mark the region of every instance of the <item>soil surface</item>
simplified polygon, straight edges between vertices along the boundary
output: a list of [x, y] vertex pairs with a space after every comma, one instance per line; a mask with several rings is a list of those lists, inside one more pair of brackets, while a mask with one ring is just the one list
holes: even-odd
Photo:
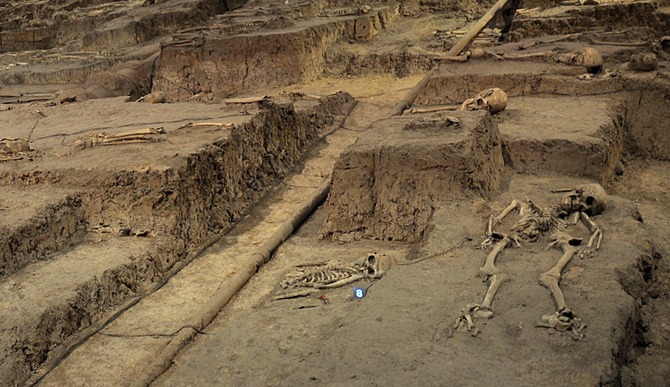
[[[523, 385], [662, 386], [670, 379], [670, 187], [670, 68], [670, 8], [662, 1], [576, 1], [510, 0], [460, 54], [445, 56], [495, 1], [126, 0], [0, 1], [0, 384], [10, 386], [417, 385]], [[569, 190], [592, 182], [605, 187], [605, 210], [579, 222], [549, 220], [549, 212], [563, 218], [561, 197]], [[265, 245], [326, 181], [329, 195], [262, 264], [252, 267], [250, 278], [234, 286]], [[527, 199], [541, 207], [534, 218], [558, 224], [581, 242], [572, 257], [554, 242], [554, 227], [528, 238]], [[291, 288], [297, 274], [355, 267], [334, 287]], [[460, 105], [494, 86], [506, 92], [505, 110], [492, 114]], [[425, 84], [400, 117], [388, 113], [426, 75]], [[222, 289], [241, 287], [221, 309], [211, 307]], [[488, 232], [489, 217], [499, 215], [514, 199], [520, 203]], [[546, 272], [567, 256], [564, 269], [552, 275], [559, 287], [550, 289]], [[583, 48], [595, 48], [602, 62], [588, 67]], [[546, 327], [547, 319], [560, 311], [570, 324]], [[497, 250], [494, 276], [480, 270]]]

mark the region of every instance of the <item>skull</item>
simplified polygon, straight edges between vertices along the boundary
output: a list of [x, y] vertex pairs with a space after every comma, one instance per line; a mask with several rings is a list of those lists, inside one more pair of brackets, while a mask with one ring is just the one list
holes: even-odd
[[10, 154], [23, 152], [27, 152], [31, 151], [30, 145], [27, 140], [23, 139], [13, 139], [5, 138], [0, 140], [0, 154]]
[[607, 195], [603, 187], [598, 184], [585, 184], [577, 187], [572, 191], [565, 194], [561, 200], [561, 209], [567, 213], [582, 212], [590, 216], [601, 214], [604, 210], [606, 206], [605, 202]]
[[635, 71], [652, 71], [656, 69], [658, 63], [658, 59], [656, 55], [652, 53], [639, 53], [631, 56], [628, 68]]
[[367, 277], [376, 279], [380, 278], [384, 275], [388, 268], [382, 266], [389, 266], [383, 264], [387, 263], [385, 254], [373, 253], [368, 253], [363, 265], [364, 271]]
[[492, 89], [487, 89], [481, 92], [474, 98], [469, 99], [464, 102], [458, 110], [487, 110], [490, 114], [494, 114], [505, 109], [507, 104], [507, 96], [505, 92], [498, 88], [490, 88]]
[[585, 67], [589, 73], [593, 73], [594, 74], [600, 71], [603, 61], [598, 51], [593, 48], [589, 47], [585, 47], [569, 55], [570, 59], [568, 62], [572, 63], [572, 64]]

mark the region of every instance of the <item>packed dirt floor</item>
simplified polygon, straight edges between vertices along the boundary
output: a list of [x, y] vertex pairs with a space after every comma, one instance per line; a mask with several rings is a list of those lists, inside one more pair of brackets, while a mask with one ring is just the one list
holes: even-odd
[[[0, 386], [645, 386], [670, 386], [670, 5], [664, 1], [594, 0], [300, 1], [296, 0], [0, 0]], [[480, 32], [461, 49], [454, 50], [473, 28]], [[478, 22], [493, 7], [503, 6], [481, 27]]]

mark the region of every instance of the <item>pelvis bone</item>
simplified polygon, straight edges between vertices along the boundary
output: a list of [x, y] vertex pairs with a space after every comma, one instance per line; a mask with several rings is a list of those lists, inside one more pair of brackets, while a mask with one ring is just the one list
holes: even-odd
[[490, 114], [494, 114], [504, 110], [506, 108], [508, 99], [506, 93], [502, 90], [498, 88], [490, 88], [492, 89], [487, 89], [481, 92], [474, 98], [466, 99], [458, 110], [487, 110]]

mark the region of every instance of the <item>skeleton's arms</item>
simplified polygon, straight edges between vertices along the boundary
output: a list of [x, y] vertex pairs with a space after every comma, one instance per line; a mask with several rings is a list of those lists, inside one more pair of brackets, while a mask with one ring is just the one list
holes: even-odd
[[500, 215], [496, 216], [491, 216], [489, 219], [486, 236], [491, 237], [493, 233], [493, 226], [498, 224], [511, 212], [516, 209], [519, 209], [520, 205], [519, 201], [513, 200], [510, 205], [503, 210]]
[[589, 240], [587, 247], [592, 248], [597, 238], [597, 243], [595, 243], [595, 248], [596, 250], [600, 248], [602, 237], [602, 232], [599, 226], [588, 217], [588, 215], [583, 212], [579, 212], [581, 222], [588, 228], [592, 235]]

